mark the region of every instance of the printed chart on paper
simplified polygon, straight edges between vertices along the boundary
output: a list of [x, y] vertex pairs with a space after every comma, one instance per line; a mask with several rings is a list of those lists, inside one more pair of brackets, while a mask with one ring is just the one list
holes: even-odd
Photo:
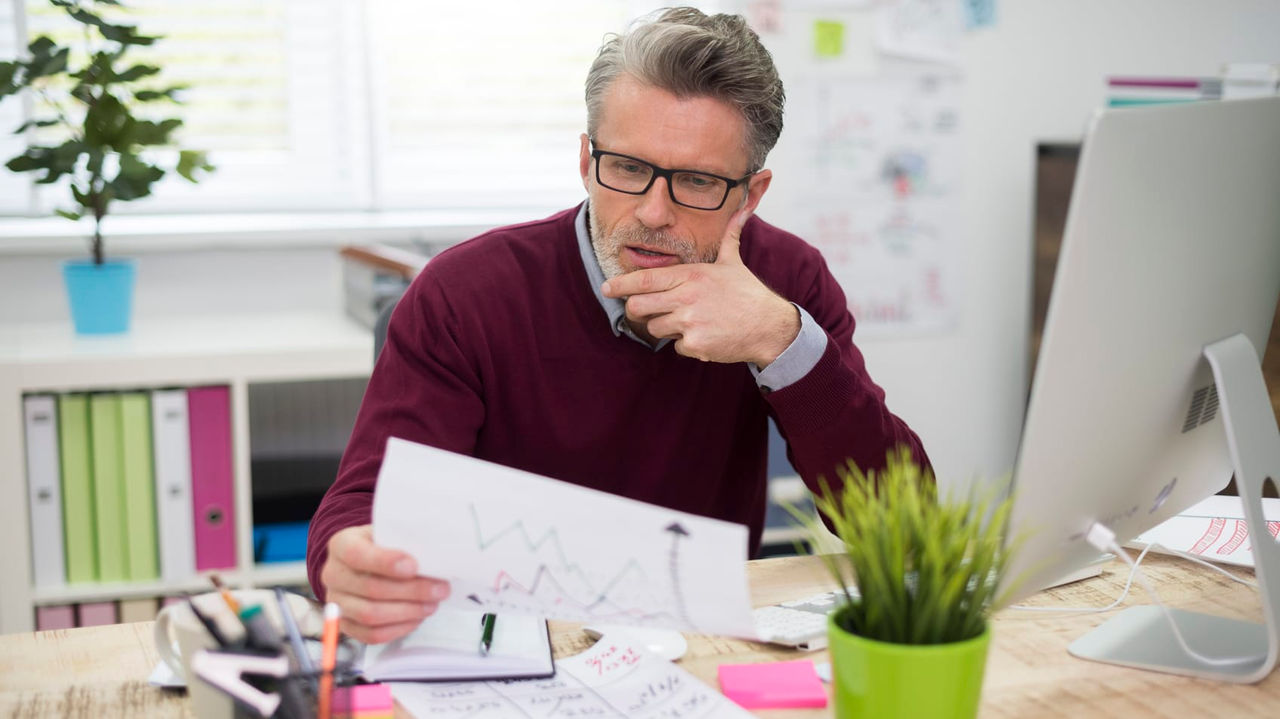
[[402, 440], [391, 439], [380, 474], [373, 512], [375, 542], [413, 554], [421, 574], [451, 581], [451, 604], [497, 612], [517, 612], [573, 621], [662, 627], [747, 637], [755, 637], [745, 573], [746, 527], [646, 504]]

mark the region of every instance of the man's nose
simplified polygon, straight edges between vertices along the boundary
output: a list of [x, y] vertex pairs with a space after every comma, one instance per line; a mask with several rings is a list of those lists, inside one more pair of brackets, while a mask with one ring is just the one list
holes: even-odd
[[651, 229], [656, 229], [673, 224], [675, 216], [675, 207], [671, 197], [667, 179], [663, 177], [657, 177], [648, 191], [641, 197], [635, 213], [638, 220]]

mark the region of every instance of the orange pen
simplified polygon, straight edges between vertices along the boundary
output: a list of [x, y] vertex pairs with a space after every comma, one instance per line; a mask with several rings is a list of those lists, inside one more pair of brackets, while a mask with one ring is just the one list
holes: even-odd
[[217, 574], [211, 574], [210, 579], [215, 588], [222, 596], [225, 602], [231, 610], [233, 614], [238, 615], [240, 611], [239, 604], [221, 579]]
[[338, 636], [341, 611], [337, 604], [330, 602], [325, 605], [322, 638], [321, 672], [319, 688], [317, 699], [317, 719], [330, 719], [331, 713], [333, 685], [333, 673], [336, 665]]

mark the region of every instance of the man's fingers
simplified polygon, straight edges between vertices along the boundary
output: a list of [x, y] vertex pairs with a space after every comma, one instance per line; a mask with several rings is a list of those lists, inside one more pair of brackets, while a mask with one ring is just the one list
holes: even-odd
[[742, 264], [740, 252], [740, 235], [743, 227], [752, 213], [745, 208], [741, 208], [731, 217], [720, 243], [716, 260], [717, 264]]
[[434, 612], [439, 604], [434, 602], [375, 601], [342, 591], [330, 590], [326, 599], [339, 605], [342, 610], [342, 619], [368, 627], [377, 627], [408, 623], [417, 623]]
[[666, 314], [685, 306], [695, 303], [697, 298], [697, 292], [689, 289], [691, 285], [687, 284], [669, 291], [645, 294], [637, 294], [631, 295], [626, 299], [625, 306], [626, 314], [629, 319], [643, 322], [660, 315]]
[[450, 591], [449, 582], [427, 577], [416, 577], [406, 580], [389, 578], [374, 574], [359, 572], [340, 562], [329, 562], [323, 570], [322, 580], [326, 587], [337, 591], [378, 600], [408, 601], [422, 603], [437, 602], [447, 597]]
[[649, 334], [656, 338], [663, 339], [674, 339], [678, 340], [682, 338], [682, 325], [672, 314], [665, 314], [651, 320], [646, 325], [646, 329]]
[[691, 272], [696, 271], [696, 267], [692, 265], [674, 265], [674, 266], [637, 270], [610, 279], [601, 286], [602, 292], [606, 297], [618, 298], [666, 291], [678, 286], [687, 280]]
[[365, 644], [379, 644], [389, 642], [407, 635], [415, 629], [421, 622], [415, 621], [379, 626], [367, 626], [343, 617], [340, 626], [343, 633]]
[[417, 562], [405, 552], [383, 548], [374, 544], [372, 540], [371, 528], [367, 525], [343, 530], [335, 534], [330, 541], [329, 552], [342, 563], [359, 572], [395, 578], [407, 579], [417, 576]]

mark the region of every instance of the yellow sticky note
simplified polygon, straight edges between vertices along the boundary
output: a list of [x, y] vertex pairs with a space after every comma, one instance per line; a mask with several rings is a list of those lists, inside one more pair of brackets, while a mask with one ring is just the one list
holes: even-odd
[[842, 22], [827, 20], [815, 20], [813, 30], [814, 47], [816, 56], [822, 58], [832, 58], [839, 57], [843, 51], [844, 26]]

